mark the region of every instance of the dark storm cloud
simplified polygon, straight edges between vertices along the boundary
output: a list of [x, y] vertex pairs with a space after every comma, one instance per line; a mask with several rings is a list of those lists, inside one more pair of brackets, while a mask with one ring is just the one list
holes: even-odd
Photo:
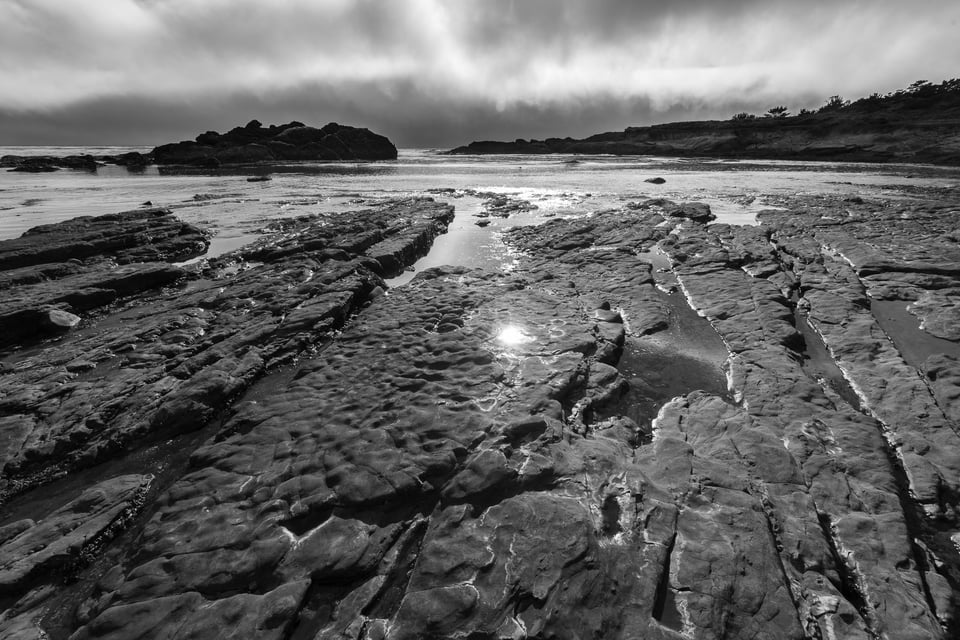
[[98, 142], [109, 132], [111, 141], [161, 140], [179, 130], [182, 137], [206, 128], [223, 128], [252, 117], [264, 120], [336, 120], [377, 128], [402, 144], [449, 145], [477, 137], [573, 135], [673, 119], [725, 117], [738, 110], [761, 111], [775, 104], [812, 107], [834, 92], [853, 97], [900, 87], [918, 78], [937, 80], [956, 75], [955, 61], [960, 59], [960, 4], [939, 0], [906, 3], [889, 1], [676, 0], [672, 2], [537, 0], [276, 0], [0, 0], [0, 144], [43, 140]]
[[444, 109], [437, 109], [434, 101], [407, 82], [384, 85], [314, 85], [264, 96], [242, 93], [187, 102], [129, 96], [95, 99], [38, 114], [0, 109], [0, 139], [6, 144], [62, 144], [66, 141], [87, 139], [90, 143], [155, 145], [162, 142], [189, 139], [203, 130], [221, 130], [256, 119], [270, 125], [299, 120], [318, 125], [331, 121], [355, 124], [388, 134], [398, 146], [449, 147], [469, 139], [514, 139], [520, 137], [585, 136], [596, 132], [598, 127], [605, 129], [623, 128], [622, 122], [638, 122], [653, 115], [648, 102], [640, 98], [629, 103], [606, 95], [585, 103], [517, 104], [507, 113], [498, 112], [492, 103], [449, 100]]

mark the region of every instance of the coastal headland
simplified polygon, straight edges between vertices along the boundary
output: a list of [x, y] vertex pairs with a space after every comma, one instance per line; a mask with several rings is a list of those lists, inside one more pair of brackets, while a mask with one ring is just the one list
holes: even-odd
[[[431, 198], [394, 198], [360, 211], [282, 218], [256, 243], [205, 261], [206, 232], [154, 207], [41, 227], [0, 245], [1, 322], [0, 395], [0, 637], [74, 640], [230, 636], [238, 638], [790, 638], [950, 638], [958, 631], [960, 511], [960, 212], [953, 192], [927, 190], [889, 201], [799, 194], [760, 214], [758, 226], [715, 224], [708, 205], [651, 198], [503, 233], [518, 258], [511, 272], [450, 266], [428, 269], [396, 289], [385, 281], [413, 265], [453, 220], [454, 207]], [[530, 208], [514, 203], [503, 215], [522, 216]]]
[[937, 84], [918, 82], [907, 89], [883, 96], [877, 94], [851, 102], [836, 96], [819, 110], [790, 115], [785, 107], [776, 107], [761, 116], [741, 113], [726, 121], [678, 122], [597, 134], [581, 139], [566, 137], [540, 140], [478, 141], [452, 149], [450, 154], [596, 154], [711, 157], [717, 158], [929, 163], [960, 166], [960, 79]]

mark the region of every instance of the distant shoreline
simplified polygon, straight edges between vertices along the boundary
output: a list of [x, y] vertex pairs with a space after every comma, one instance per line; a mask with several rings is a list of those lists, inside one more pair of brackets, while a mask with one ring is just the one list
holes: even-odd
[[679, 122], [641, 127], [629, 127], [622, 131], [602, 133], [580, 139], [568, 137], [541, 140], [477, 141], [449, 150], [449, 154], [590, 154], [641, 155], [781, 160], [809, 160], [888, 163], [926, 163], [953, 166], [960, 164], [960, 80], [949, 80], [937, 85], [920, 81], [903, 90], [882, 96], [876, 94], [851, 103], [835, 95], [818, 112], [804, 110], [793, 116], [782, 106], [771, 108], [763, 117], [741, 112], [728, 120]]

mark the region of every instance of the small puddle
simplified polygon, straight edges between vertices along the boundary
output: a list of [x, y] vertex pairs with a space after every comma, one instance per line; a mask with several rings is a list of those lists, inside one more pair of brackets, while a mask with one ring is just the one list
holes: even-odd
[[857, 410], [861, 410], [860, 399], [854, 391], [833, 358], [821, 337], [809, 323], [805, 314], [798, 310], [794, 311], [794, 323], [804, 340], [804, 347], [801, 364], [804, 371], [809, 377], [827, 386], [852, 407]]
[[670, 293], [676, 290], [679, 286], [678, 280], [671, 268], [671, 262], [669, 256], [660, 249], [659, 245], [655, 245], [650, 251], [638, 252], [637, 257], [641, 260], [649, 263], [653, 266], [652, 275], [657, 287], [662, 291]]
[[205, 253], [185, 261], [173, 263], [176, 266], [185, 266], [200, 262], [200, 261], [212, 259], [233, 251], [252, 243], [265, 235], [261, 233], [242, 233], [244, 234], [226, 236], [214, 235], [210, 240], [210, 245]]
[[506, 218], [495, 216], [477, 217], [483, 210], [485, 200], [465, 195], [452, 203], [455, 207], [455, 215], [446, 232], [436, 237], [428, 253], [397, 277], [385, 280], [389, 288], [399, 287], [411, 281], [419, 272], [429, 268], [446, 265], [486, 269], [493, 271], [509, 271], [514, 263], [514, 253], [502, 240], [502, 232], [513, 227], [542, 223], [548, 219], [536, 210], [515, 213]]
[[675, 543], [674, 537], [668, 546], [663, 569], [657, 588], [652, 614], [655, 620], [665, 627], [679, 632], [683, 630], [683, 619], [677, 602], [675, 590], [670, 585], [671, 562]]
[[644, 337], [643, 340], [664, 346], [678, 353], [707, 363], [718, 371], [722, 371], [723, 366], [729, 356], [727, 348], [722, 339], [708, 320], [697, 313], [690, 305], [683, 292], [679, 290], [672, 293], [659, 292], [659, 299], [667, 309], [669, 326], [666, 330]]
[[[511, 225], [507, 219], [493, 217], [479, 218], [474, 214], [481, 213], [483, 202], [480, 198], [464, 197], [455, 202], [455, 215], [446, 232], [436, 237], [428, 253], [399, 275], [385, 281], [390, 289], [409, 283], [422, 270], [443, 265], [487, 268], [493, 270], [501, 269], [511, 261], [506, 248], [500, 240], [496, 231]], [[477, 225], [478, 220], [490, 223], [482, 227]]]
[[661, 407], [672, 398], [699, 390], [728, 399], [727, 381], [722, 367], [728, 356], [728, 352], [720, 337], [707, 320], [691, 309], [682, 293], [659, 293], [669, 312], [669, 324], [667, 329], [648, 336], [627, 338], [617, 368], [629, 385], [628, 391], [621, 397], [620, 402], [609, 408], [603, 415], [620, 415], [631, 418], [643, 431], [648, 432]]
[[675, 631], [679, 632], [683, 630], [683, 619], [676, 600], [676, 594], [669, 586], [664, 593], [662, 607], [658, 621], [664, 626]]
[[671, 347], [652, 343], [643, 339], [628, 338], [617, 368], [629, 385], [628, 390], [611, 409], [613, 414], [629, 417], [647, 433], [661, 407], [672, 398], [700, 390], [719, 396], [727, 396], [726, 380], [720, 368], [713, 363], [679, 352]]
[[871, 311], [882, 329], [891, 339], [906, 362], [920, 371], [924, 363], [931, 355], [945, 354], [960, 358], [960, 344], [930, 334], [919, 328], [920, 320], [908, 312], [906, 302], [871, 299]]

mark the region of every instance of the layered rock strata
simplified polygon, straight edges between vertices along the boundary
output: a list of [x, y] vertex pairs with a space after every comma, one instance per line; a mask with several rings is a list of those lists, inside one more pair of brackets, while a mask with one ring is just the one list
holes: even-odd
[[[833, 297], [842, 308], [869, 311], [859, 293], [844, 288], [852, 282], [840, 279], [813, 284], [813, 278], [795, 280], [800, 260], [784, 259], [793, 269], [774, 270], [781, 257], [777, 245], [742, 242], [751, 233], [722, 227], [710, 231], [684, 223], [662, 245], [675, 261], [675, 270], [692, 304], [711, 321], [730, 348], [729, 374], [739, 405], [738, 429], [748, 426], [760, 430], [771, 447], [762, 456], [748, 455], [748, 464], [759, 486], [795, 602], [809, 634], [818, 629], [822, 637], [943, 637], [940, 624], [955, 625], [956, 549], [931, 535], [918, 520], [918, 507], [927, 507], [932, 522], [945, 523], [956, 532], [955, 502], [937, 500], [938, 487], [956, 485], [957, 437], [954, 427], [935, 415], [912, 413], [918, 404], [942, 416], [915, 370], [908, 367], [876, 324], [846, 324], [846, 332], [800, 331], [794, 322], [809, 322], [816, 330], [822, 309], [820, 295]], [[839, 381], [804, 369], [805, 341], [824, 338], [843, 376]], [[902, 406], [898, 417], [874, 412], [869, 401], [885, 397], [886, 382], [915, 393], [913, 406]], [[838, 356], [844, 345], [857, 345], [859, 367]], [[813, 266], [822, 264], [821, 247], [815, 242], [805, 256]], [[798, 236], [785, 232], [782, 237], [795, 248]], [[891, 397], [882, 401], [890, 410], [897, 401], [891, 388]], [[794, 305], [789, 297], [798, 290], [804, 296]], [[841, 393], [845, 384], [850, 384], [857, 395]], [[737, 457], [750, 447], [736, 443]], [[686, 429], [699, 416], [688, 416], [684, 423]], [[940, 448], [930, 449], [931, 439], [937, 440]], [[679, 406], [688, 413], [689, 398]], [[926, 545], [940, 544], [935, 553]]]
[[[137, 279], [112, 262], [91, 260], [83, 273], [40, 282], [20, 281], [7, 289], [5, 305], [14, 309], [2, 316], [16, 319], [27, 301], [56, 301], [63, 312], [76, 313], [78, 327], [53, 345], [5, 358], [3, 374], [7, 392], [0, 403], [6, 423], [1, 491], [5, 495], [72, 467], [97, 462], [153, 431], [171, 435], [201, 427], [266, 368], [293, 357], [335, 330], [382, 282], [381, 276], [394, 274], [417, 257], [453, 218], [450, 206], [417, 199], [390, 203], [377, 209], [333, 216], [306, 217], [282, 234], [275, 234], [243, 251], [207, 265], [205, 277], [188, 279], [185, 268], [151, 263], [129, 265]], [[17, 256], [37, 233], [31, 232], [19, 240], [0, 243], [0, 256], [9, 247]], [[153, 219], [157, 212], [121, 214], [120, 221]], [[152, 289], [178, 278], [181, 287], [150, 294]], [[93, 226], [111, 223], [113, 216], [91, 221]], [[63, 228], [72, 230], [78, 223], [69, 221]], [[111, 295], [85, 294], [94, 289]]]
[[0, 290], [4, 290], [4, 299], [0, 306], [0, 344], [10, 344], [41, 335], [48, 335], [73, 326], [80, 320], [76, 313], [101, 307], [119, 299], [172, 283], [184, 277], [185, 271], [168, 263], [204, 254], [210, 242], [202, 230], [178, 221], [168, 209], [146, 208], [107, 216], [77, 218], [63, 223], [33, 227], [19, 238], [0, 242]]
[[[956, 550], [958, 359], [950, 350], [927, 357], [870, 304], [950, 296], [952, 253], [931, 243], [957, 212], [943, 203], [856, 204], [798, 197], [785, 211], [763, 213], [760, 227], [707, 226], [709, 208], [657, 201], [511, 231], [506, 239], [520, 254], [510, 274], [450, 266], [426, 270], [404, 286], [378, 296], [379, 276], [408, 264], [450, 220], [451, 208], [425, 200], [403, 201], [352, 215], [307, 218], [209, 268], [174, 295], [161, 293], [120, 311], [153, 331], [132, 334], [144, 360], [92, 359], [104, 386], [116, 377], [167, 380], [165, 403], [143, 402], [161, 392], [156, 384], [75, 443], [65, 425], [56, 449], [31, 454], [42, 470], [125, 425], [125, 433], [175, 433], [198, 428], [225, 407], [176, 467], [148, 478], [123, 474], [88, 483], [98, 497], [65, 498], [42, 513], [5, 522], [0, 537], [26, 593], [8, 597], [0, 632], [14, 637], [127, 638], [235, 637], [244, 638], [947, 638], [956, 632], [960, 560]], [[51, 583], [44, 547], [61, 548], [45, 534], [87, 502], [136, 515], [119, 541], [96, 548], [98, 561], [76, 588]], [[90, 372], [50, 363], [45, 381], [21, 401], [33, 431], [84, 382]], [[81, 325], [56, 344], [58, 352], [111, 330], [106, 315], [95, 332]], [[30, 468], [14, 456], [7, 477], [17, 481]], [[115, 512], [97, 505], [87, 532]], [[157, 328], [151, 318], [186, 318], [183, 325]], [[666, 254], [671, 273], [658, 272], [649, 261]], [[5, 374], [13, 388], [28, 388], [22, 373]], [[54, 593], [73, 603], [66, 613], [50, 602]], [[129, 490], [149, 496], [143, 512]], [[74, 474], [83, 454], [61, 468]], [[873, 247], [885, 262], [862, 258]]]

